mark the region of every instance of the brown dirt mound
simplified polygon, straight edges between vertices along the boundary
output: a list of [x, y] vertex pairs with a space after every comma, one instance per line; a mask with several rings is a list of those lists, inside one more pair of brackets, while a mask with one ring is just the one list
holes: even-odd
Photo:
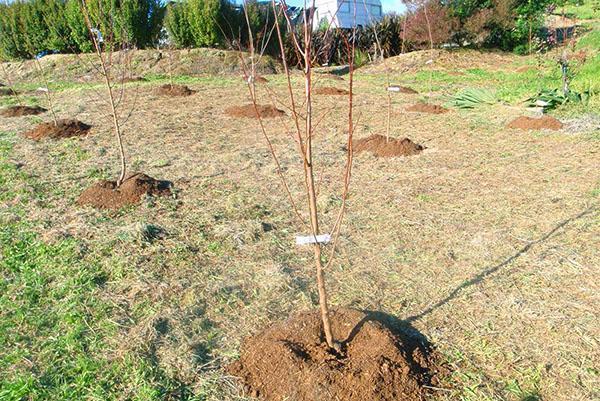
[[158, 88], [157, 93], [160, 95], [170, 96], [172, 97], [189, 96], [195, 93], [195, 91], [184, 85], [172, 84], [174, 85], [166, 84]]
[[563, 124], [558, 120], [550, 116], [543, 116], [540, 118], [535, 118], [531, 117], [521, 116], [509, 123], [507, 127], [512, 129], [533, 130], [541, 130], [545, 129], [552, 130], [559, 130], [563, 128]]
[[112, 181], [100, 181], [84, 191], [78, 199], [77, 204], [81, 206], [91, 206], [100, 209], [106, 209], [115, 210], [127, 206], [138, 204], [144, 195], [159, 196], [167, 196], [171, 194], [170, 188], [171, 184], [166, 181], [160, 181], [141, 173], [137, 173], [125, 179], [120, 187], [116, 188], [116, 182]]
[[426, 148], [423, 146], [415, 143], [407, 138], [401, 139], [390, 138], [386, 143], [386, 137], [382, 135], [372, 135], [368, 137], [356, 140], [353, 143], [353, 148], [356, 153], [368, 151], [373, 153], [376, 157], [385, 157], [408, 156], [421, 153]]
[[432, 104], [424, 103], [417, 103], [407, 108], [407, 111], [425, 113], [436, 114], [440, 114], [448, 112], [449, 110], [441, 106]]
[[38, 141], [44, 138], [58, 139], [67, 138], [86, 135], [92, 127], [77, 120], [64, 119], [62, 120], [58, 120], [56, 126], [53, 122], [49, 122], [40, 124], [32, 130], [24, 133], [25, 137]]
[[340, 89], [333, 87], [318, 87], [314, 89], [314, 93], [318, 95], [348, 95], [349, 91], [344, 89]]
[[401, 93], [406, 94], [418, 94], [418, 91], [414, 90], [413, 88], [402, 86], [395, 85], [391, 85], [390, 88], [393, 88], [392, 91]]
[[43, 113], [47, 111], [47, 110], [41, 107], [37, 106], [11, 106], [0, 111], [0, 115], [7, 117], [18, 117], [30, 115], [38, 115]]
[[[233, 117], [242, 118], [256, 118], [256, 113], [253, 104], [248, 104], [243, 106], [233, 106], [226, 109], [225, 113]], [[284, 116], [285, 112], [273, 106], [269, 105], [257, 105], [259, 113], [262, 118], [274, 118]]]
[[270, 401], [292, 400], [297, 401], [327, 401], [331, 400], [360, 401], [422, 400], [426, 392], [423, 386], [436, 383], [434, 357], [422, 337], [408, 332], [408, 328], [399, 329], [399, 324], [384, 314], [339, 308], [331, 313], [332, 328], [335, 338], [342, 340], [340, 354], [328, 350], [322, 335], [320, 315], [317, 311], [301, 313], [258, 334], [245, 340], [242, 346], [240, 359], [227, 367], [228, 372], [241, 378], [248, 393], [263, 400]]

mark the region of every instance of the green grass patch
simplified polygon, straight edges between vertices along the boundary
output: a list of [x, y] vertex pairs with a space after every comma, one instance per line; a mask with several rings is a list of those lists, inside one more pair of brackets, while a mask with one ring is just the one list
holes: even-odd
[[161, 400], [176, 392], [180, 395], [179, 399], [194, 399], [193, 393], [165, 376], [150, 358], [132, 354], [121, 358], [109, 359], [107, 339], [115, 335], [117, 327], [111, 318], [111, 307], [100, 294], [110, 275], [79, 240], [72, 238], [46, 242], [34, 230], [35, 223], [26, 219], [28, 203], [35, 199], [44, 197], [44, 187], [18, 169], [9, 159], [15, 137], [11, 134], [0, 132], [0, 201], [7, 206], [0, 214], [0, 401], [37, 400], [115, 400], [122, 399], [139, 400]]

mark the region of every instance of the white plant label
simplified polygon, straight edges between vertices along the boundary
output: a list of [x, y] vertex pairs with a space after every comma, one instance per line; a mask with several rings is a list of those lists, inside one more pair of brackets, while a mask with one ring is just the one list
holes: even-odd
[[296, 245], [305, 245], [317, 243], [329, 243], [331, 240], [331, 235], [329, 234], [323, 234], [321, 235], [317, 235], [316, 237], [312, 235], [308, 236], [296, 236]]
[[400, 91], [400, 87], [396, 86], [389, 86], [387, 89], [388, 91], [393, 92], [398, 92]]

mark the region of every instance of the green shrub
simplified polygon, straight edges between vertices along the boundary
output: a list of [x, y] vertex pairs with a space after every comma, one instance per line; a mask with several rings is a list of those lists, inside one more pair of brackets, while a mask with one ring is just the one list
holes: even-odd
[[192, 38], [191, 28], [186, 15], [186, 3], [172, 3], [167, 6], [167, 9], [165, 19], [165, 27], [168, 31], [171, 44], [179, 48], [186, 48], [192, 46], [193, 42], [193, 36]]

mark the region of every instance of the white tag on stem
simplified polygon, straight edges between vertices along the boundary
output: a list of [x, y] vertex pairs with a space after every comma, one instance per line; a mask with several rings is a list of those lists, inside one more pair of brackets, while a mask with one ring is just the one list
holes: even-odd
[[325, 244], [330, 242], [331, 240], [331, 235], [329, 234], [321, 234], [323, 235], [318, 235], [315, 237], [314, 235], [304, 236], [296, 236], [296, 244], [299, 245], [305, 245], [317, 243], [323, 243]]

